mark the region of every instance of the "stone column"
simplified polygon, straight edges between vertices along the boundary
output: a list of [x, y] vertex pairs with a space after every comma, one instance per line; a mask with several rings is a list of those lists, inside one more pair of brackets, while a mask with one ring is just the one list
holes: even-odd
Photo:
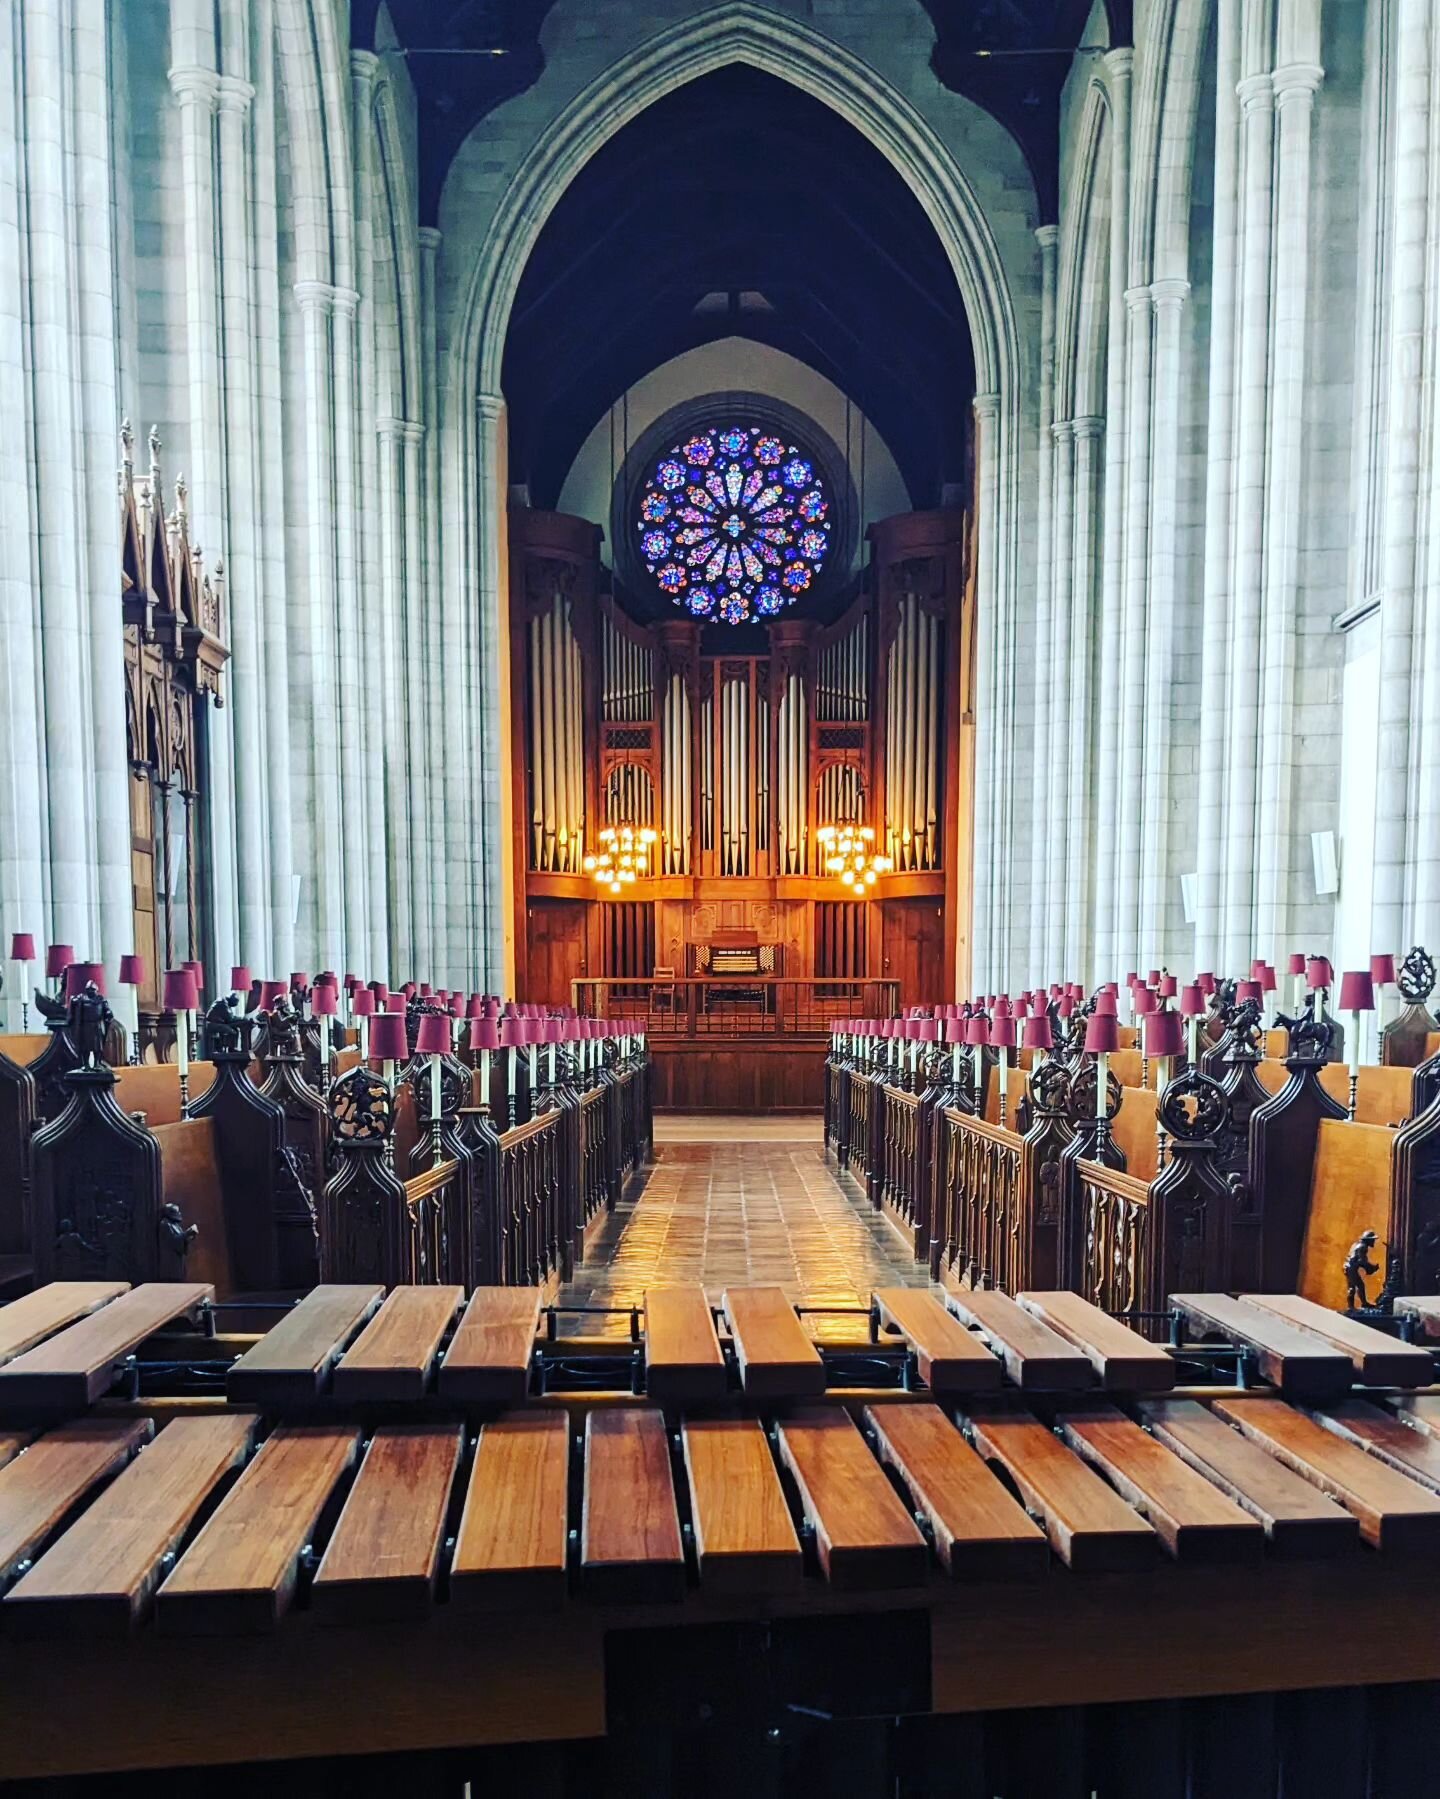
[[1414, 922], [1407, 889], [1410, 844], [1412, 739], [1421, 438], [1428, 342], [1426, 278], [1433, 198], [1431, 187], [1433, 66], [1432, 55], [1433, 9], [1428, 0], [1399, 0], [1395, 118], [1395, 193], [1391, 285], [1391, 337], [1385, 498], [1386, 506], [1381, 636], [1380, 707], [1374, 855], [1373, 942], [1398, 947], [1412, 939]]
[[392, 927], [389, 949], [396, 969], [430, 969], [428, 941], [422, 948], [415, 933], [416, 897], [433, 874], [428, 853], [413, 840], [412, 820], [423, 808], [421, 773], [413, 764], [412, 739], [418, 728], [414, 652], [409, 637], [418, 607], [406, 591], [401, 448], [406, 422], [385, 416], [378, 420], [378, 506], [380, 541], [375, 649], [384, 677], [375, 699], [377, 714], [383, 718], [383, 748], [379, 759], [391, 854], [387, 875], [389, 911]]
[[1049, 867], [1047, 811], [1050, 776], [1050, 701], [1054, 678], [1052, 644], [1055, 615], [1054, 591], [1059, 560], [1052, 551], [1052, 514], [1054, 490], [1054, 448], [1051, 431], [1054, 408], [1056, 273], [1058, 226], [1047, 223], [1035, 232], [1041, 253], [1040, 416], [1038, 442], [1038, 501], [1036, 535], [1036, 625], [1034, 678], [1035, 716], [1033, 735], [1030, 924], [1025, 969], [1031, 983], [1049, 978], [1045, 952]]
[[[419, 484], [420, 531], [410, 545], [414, 592], [428, 615], [438, 622], [443, 648], [441, 667], [451, 669], [466, 667], [466, 632], [470, 622], [444, 600], [439, 532], [441, 511], [440, 447], [436, 321], [436, 283], [441, 234], [432, 226], [417, 231], [419, 262], [420, 378], [419, 416], [426, 428], [419, 461], [424, 474]], [[454, 706], [447, 688], [442, 686], [442, 715], [451, 728], [444, 767], [432, 771], [428, 789], [427, 808], [435, 854], [461, 863], [475, 852], [465, 821], [465, 810], [472, 802], [468, 774], [468, 723], [456, 730]], [[479, 964], [478, 944], [470, 939], [469, 888], [462, 884], [450, 934], [451, 963], [456, 973], [471, 978]], [[451, 767], [457, 771], [461, 806], [450, 805]], [[414, 502], [407, 489], [407, 509]]]
[[1189, 283], [1173, 278], [1153, 282], [1150, 289], [1154, 336], [1154, 358], [1151, 384], [1152, 428], [1146, 592], [1147, 620], [1145, 643], [1140, 912], [1139, 950], [1148, 967], [1172, 954], [1167, 929], [1170, 885], [1168, 824], [1170, 801], [1171, 746], [1174, 728], [1171, 699], [1174, 676], [1174, 645], [1177, 616], [1176, 557], [1181, 366], [1181, 322]]
[[1303, 725], [1294, 705], [1305, 396], [1311, 167], [1310, 146], [1313, 100], [1324, 73], [1318, 65], [1320, 0], [1285, 0], [1280, 9], [1281, 61], [1272, 78], [1277, 114], [1273, 323], [1270, 357], [1270, 416], [1265, 531], [1265, 577], [1261, 677], [1256, 949], [1274, 958], [1289, 949], [1287, 930], [1292, 835], [1292, 791], [1296, 737]]
[[512, 832], [508, 828], [512, 755], [507, 510], [508, 472], [505, 403], [499, 394], [482, 393], [475, 396], [476, 416], [474, 477], [477, 500], [477, 581], [474, 648], [466, 673], [464, 704], [471, 740], [469, 871], [475, 885], [470, 909], [478, 924], [479, 965], [487, 984], [512, 993], [515, 979], [514, 906], [516, 875]]
[[1208, 451], [1204, 553], [1204, 613], [1198, 793], [1196, 962], [1200, 968], [1219, 968], [1222, 957], [1223, 888], [1228, 859], [1226, 835], [1225, 775], [1230, 729], [1229, 703], [1231, 574], [1230, 539], [1234, 478], [1235, 350], [1239, 199], [1238, 83], [1240, 70], [1239, 0], [1218, 0], [1216, 19], [1216, 124], [1207, 437]]
[[1054, 595], [1050, 665], [1053, 672], [1039, 700], [1054, 736], [1044, 763], [1046, 780], [1043, 806], [1038, 808], [1032, 825], [1044, 851], [1042, 867], [1044, 907], [1043, 957], [1036, 978], [1070, 976], [1070, 966], [1064, 962], [1066, 859], [1064, 820], [1070, 763], [1080, 752], [1073, 735], [1069, 689], [1074, 603], [1075, 432], [1073, 422], [1066, 420], [1052, 426], [1055, 473], [1054, 533], [1053, 537]]
[[1155, 949], [1142, 935], [1140, 898], [1145, 823], [1145, 751], [1154, 723], [1147, 718], [1146, 667], [1152, 597], [1148, 591], [1148, 544], [1151, 461], [1150, 445], [1153, 308], [1149, 286], [1126, 289], [1127, 409], [1125, 539], [1125, 571], [1119, 686], [1117, 919], [1122, 963], [1135, 967]]
[[1064, 886], [1059, 899], [1065, 928], [1058, 966], [1070, 977], [1084, 979], [1096, 973], [1093, 906], [1090, 885], [1093, 838], [1095, 711], [1094, 677], [1095, 609], [1101, 586], [1100, 543], [1097, 522], [1103, 504], [1101, 467], [1106, 421], [1096, 415], [1071, 420], [1074, 446], [1071, 616], [1068, 680], [1068, 732], [1064, 755], [1059, 759], [1064, 779], [1058, 798], [1065, 839]]
[[997, 632], [1003, 623], [994, 617], [998, 600], [998, 531], [1000, 523], [1000, 472], [997, 440], [999, 401], [994, 393], [974, 396], [978, 466], [977, 569], [977, 692], [972, 987], [982, 992], [993, 986], [1001, 971], [999, 909], [1005, 902], [1005, 882], [997, 800], [999, 682], [997, 678]]

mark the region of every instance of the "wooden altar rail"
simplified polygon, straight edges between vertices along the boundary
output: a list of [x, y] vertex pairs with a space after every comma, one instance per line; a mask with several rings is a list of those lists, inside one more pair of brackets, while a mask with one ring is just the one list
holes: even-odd
[[557, 1110], [539, 1115], [500, 1134], [497, 1143], [497, 1162], [494, 1190], [498, 1197], [496, 1223], [498, 1230], [497, 1259], [500, 1284], [542, 1286], [568, 1262], [567, 1232], [573, 1229], [565, 1215], [565, 1196], [561, 1175], [562, 1114]]
[[878, 979], [831, 980], [799, 979], [769, 975], [708, 976], [702, 977], [573, 980], [572, 1004], [584, 1016], [643, 1016], [648, 1035], [697, 1037], [734, 1035], [823, 1036], [832, 1030], [837, 1019], [853, 1015], [888, 1016], [899, 1010], [900, 983]]

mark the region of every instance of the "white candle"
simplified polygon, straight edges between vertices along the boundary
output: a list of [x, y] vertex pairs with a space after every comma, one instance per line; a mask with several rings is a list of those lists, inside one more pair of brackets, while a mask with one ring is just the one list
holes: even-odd
[[330, 1044], [330, 1018], [328, 1014], [321, 1014], [319, 1019], [320, 1033], [320, 1074], [322, 1085], [329, 1085], [331, 1051]]
[[973, 1075], [976, 1103], [979, 1103], [982, 1089], [983, 1073], [983, 1046], [976, 1043], [973, 1047]]
[[1107, 1117], [1108, 1081], [1108, 1053], [1101, 1052], [1097, 1054], [1096, 1071], [1096, 1121], [1102, 1121]]
[[188, 1011], [177, 1012], [177, 1054], [180, 1079], [183, 1083], [188, 1078], [190, 1015]]
[[1198, 1039], [1200, 1020], [1199, 1015], [1192, 1015], [1187, 1019], [1189, 1048], [1188, 1053], [1189, 1061], [1192, 1067], [1198, 1069], [1199, 1058], [1198, 1049]]
[[429, 1058], [430, 1072], [430, 1115], [432, 1123], [439, 1123], [441, 1119], [441, 1056], [437, 1053], [432, 1053]]

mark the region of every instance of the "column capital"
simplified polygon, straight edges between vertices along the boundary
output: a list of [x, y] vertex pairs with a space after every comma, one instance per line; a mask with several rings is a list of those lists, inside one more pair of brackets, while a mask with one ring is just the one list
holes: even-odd
[[1272, 110], [1274, 102], [1274, 81], [1271, 73], [1263, 73], [1241, 78], [1236, 84], [1236, 94], [1245, 113]]
[[1146, 284], [1125, 289], [1123, 296], [1127, 311], [1133, 314], [1143, 311], [1151, 304], [1153, 297], [1153, 288]]
[[1051, 223], [1037, 227], [1034, 234], [1037, 241], [1043, 250], [1054, 248], [1058, 243], [1059, 237], [1059, 224]]
[[294, 283], [293, 292], [301, 311], [319, 311], [329, 314], [353, 315], [358, 304], [359, 296], [356, 290], [320, 281], [307, 280]]
[[1097, 440], [1104, 435], [1106, 421], [1103, 415], [1082, 415], [1071, 420], [1071, 428], [1077, 442]]
[[1062, 446], [1073, 441], [1075, 434], [1075, 420], [1067, 420], [1055, 421], [1051, 426], [1051, 435], [1056, 444]]
[[197, 64], [173, 66], [168, 71], [167, 78], [173, 94], [182, 106], [203, 106], [208, 110], [214, 111], [220, 91], [221, 79], [215, 70]]
[[476, 409], [481, 420], [490, 425], [498, 423], [505, 413], [505, 401], [503, 395], [479, 391], [476, 396]]
[[376, 420], [377, 434], [383, 439], [392, 439], [403, 442], [419, 442], [424, 440], [426, 433], [425, 426], [419, 422], [386, 416]]
[[373, 83], [379, 72], [381, 65], [381, 58], [377, 52], [361, 48], [353, 48], [350, 52], [350, 66], [352, 75], [356, 80]]
[[972, 404], [975, 417], [980, 420], [992, 420], [998, 417], [999, 405], [999, 395], [995, 393], [975, 394]]
[[216, 79], [215, 103], [219, 111], [243, 115], [248, 112], [256, 94], [255, 85], [237, 76], [220, 75]]
[[1112, 77], [1128, 81], [1132, 77], [1135, 51], [1132, 46], [1120, 46], [1106, 51], [1103, 56], [1103, 60]]
[[1275, 68], [1271, 80], [1277, 105], [1283, 106], [1289, 101], [1299, 99], [1310, 100], [1323, 82], [1325, 70], [1319, 65], [1304, 63], [1289, 63]]
[[422, 251], [438, 251], [444, 236], [437, 226], [422, 225], [417, 228], [417, 243]]
[[1190, 292], [1190, 283], [1182, 277], [1160, 278], [1152, 283], [1149, 289], [1153, 305], [1156, 309], [1181, 307]]

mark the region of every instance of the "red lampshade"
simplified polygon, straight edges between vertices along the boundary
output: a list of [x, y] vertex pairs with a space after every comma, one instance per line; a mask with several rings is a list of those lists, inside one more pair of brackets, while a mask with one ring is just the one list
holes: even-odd
[[1059, 1015], [1063, 1018], [1069, 1018], [1075, 1012], [1075, 1002], [1071, 995], [1067, 993], [1061, 995], [1056, 1003]]
[[1217, 985], [1216, 977], [1212, 972], [1204, 971], [1197, 975], [1195, 984], [1199, 986], [1202, 993], [1207, 996], [1215, 992]]
[[180, 965], [190, 972], [194, 979], [198, 996], [204, 985], [204, 973], [203, 964], [197, 960], [187, 960]]
[[1203, 1016], [1205, 1009], [1205, 994], [1198, 983], [1185, 986], [1180, 993], [1180, 1012], [1182, 1016]]
[[1134, 1011], [1141, 1016], [1153, 1014], [1159, 1008], [1156, 994], [1148, 986], [1139, 986], [1132, 991], [1132, 1003]]
[[120, 961], [119, 980], [122, 985], [137, 987], [145, 982], [147, 973], [145, 959], [141, 956], [133, 953], [122, 956]]
[[1306, 974], [1306, 957], [1300, 953], [1293, 953], [1288, 957], [1287, 966], [1287, 973], [1293, 977]]
[[447, 1055], [451, 1047], [451, 1027], [447, 1017], [439, 1013], [427, 1012], [420, 1016], [416, 1045], [417, 1053], [425, 1055]]
[[87, 984], [93, 984], [102, 996], [106, 990], [104, 964], [96, 962], [72, 962], [65, 971], [66, 999], [73, 999], [83, 992]]
[[1133, 988], [1139, 980], [1138, 972], [1132, 971], [1127, 974], [1125, 978], [1127, 986]]
[[1102, 990], [1096, 994], [1095, 1007], [1095, 1015], [1106, 1016], [1115, 1018], [1117, 1014], [1117, 1000], [1115, 995], [1107, 990]]
[[983, 1015], [977, 1014], [969, 1019], [966, 1026], [965, 1041], [968, 1046], [985, 1046], [990, 1042], [989, 1027]]
[[344, 988], [347, 993], [352, 993], [356, 991], [360, 985], [358, 977], [351, 972], [347, 972], [344, 978]]
[[1312, 990], [1327, 989], [1333, 984], [1333, 969], [1328, 959], [1323, 957], [1309, 958], [1305, 966], [1305, 974], [1308, 987]]
[[1259, 983], [1263, 978], [1263, 973], [1266, 965], [1263, 959], [1253, 959], [1248, 978]]
[[1063, 991], [1061, 985], [1057, 982], [1052, 982], [1048, 988], [1049, 997], [1053, 1000], [1058, 1000], [1061, 996]]
[[1157, 969], [1153, 969], [1148, 973], [1147, 980], [1147, 985], [1153, 988], [1157, 988], [1161, 977], [1161, 971]]
[[1176, 1013], [1156, 1011], [1146, 1015], [1143, 1025], [1145, 1053], [1152, 1058], [1174, 1057], [1181, 1053], [1183, 1045], [1183, 1030], [1180, 1015]]
[[407, 1001], [405, 993], [401, 992], [388, 994], [385, 999], [384, 1012], [391, 1015], [403, 1015], [406, 1009]]
[[932, 1043], [940, 1040], [940, 1022], [934, 1018], [928, 1018], [918, 1021], [917, 1036], [919, 1041]]
[[528, 1040], [526, 1033], [527, 1021], [518, 1017], [502, 1017], [499, 1021], [499, 1038], [501, 1046], [509, 1050], [517, 1050], [525, 1047]]
[[1178, 992], [1178, 981], [1176, 976], [1166, 974], [1162, 976], [1158, 989], [1161, 998], [1174, 998]]
[[1016, 1048], [1016, 1025], [1013, 1016], [997, 1016], [992, 1022], [990, 1028], [990, 1039], [992, 1046], [998, 1049], [1010, 1050]]
[[376, 1008], [375, 994], [367, 987], [357, 987], [352, 994], [352, 1009], [355, 1015], [361, 1017], [370, 1017], [374, 1015]]
[[189, 1012], [195, 1010], [198, 1004], [198, 994], [193, 974], [188, 968], [165, 970], [163, 985], [163, 1007], [168, 1012]]
[[338, 978], [334, 970], [325, 970], [315, 976], [315, 985], [326, 985], [338, 990]]
[[1236, 996], [1237, 1002], [1255, 1001], [1260, 1002], [1263, 998], [1263, 990], [1259, 979], [1252, 979], [1238, 982], [1236, 988]]
[[1034, 1051], [1049, 1051], [1054, 1049], [1054, 1039], [1052, 1023], [1047, 1013], [1041, 1012], [1032, 1015], [1026, 1019], [1024, 1028], [1023, 1047]]
[[263, 980], [261, 984], [258, 1005], [258, 1009], [267, 1012], [273, 1010], [279, 1001], [287, 995], [289, 990], [285, 981]]
[[300, 971], [292, 971], [289, 977], [289, 985], [291, 990], [304, 989], [310, 985], [308, 972]]
[[457, 1018], [464, 1018], [467, 1014], [465, 996], [457, 991], [449, 998], [448, 1007], [451, 1016]]
[[1342, 1011], [1355, 1012], [1374, 1010], [1374, 995], [1372, 974], [1365, 971], [1346, 971], [1342, 977], [1339, 1006]]
[[1111, 1053], [1118, 1049], [1118, 1022], [1115, 1015], [1096, 1012], [1088, 1019], [1084, 1047], [1086, 1051], [1094, 1054]]
[[487, 1016], [484, 999], [479, 994], [470, 994], [464, 1015], [469, 1019], [476, 1020], [481, 1019]]
[[338, 1011], [338, 990], [328, 983], [316, 984], [312, 991], [311, 1010], [315, 1016], [335, 1016]]
[[1370, 957], [1370, 971], [1372, 982], [1379, 986], [1393, 984], [1396, 980], [1395, 957], [1389, 954], [1377, 954]]
[[368, 1050], [371, 1061], [407, 1061], [410, 1055], [404, 1015], [394, 1012], [377, 1013], [371, 1021]]
[[501, 1035], [498, 1021], [493, 1017], [482, 1016], [472, 1019], [470, 1026], [470, 1043], [473, 1050], [495, 1050], [501, 1047]]
[[252, 984], [252, 977], [250, 969], [244, 965], [234, 965], [230, 971], [230, 991], [242, 994], [248, 994]]
[[1260, 984], [1264, 992], [1274, 992], [1277, 988], [1277, 978], [1275, 968], [1266, 962], [1263, 966], [1260, 978]]
[[416, 983], [412, 980], [404, 983], [401, 990], [407, 1000], [415, 996], [416, 990]]
[[12, 934], [10, 953], [10, 958], [15, 961], [27, 964], [36, 959], [35, 939], [32, 933], [19, 932]]
[[75, 959], [73, 946], [66, 944], [52, 944], [47, 947], [45, 972], [47, 977], [53, 978], [60, 977]]
[[1008, 996], [1002, 995], [996, 998], [993, 1010], [995, 1018], [1005, 1018], [1013, 1016], [1013, 1009]]
[[432, 988], [430, 983], [426, 982], [420, 982], [418, 989], [420, 997], [432, 997]]

